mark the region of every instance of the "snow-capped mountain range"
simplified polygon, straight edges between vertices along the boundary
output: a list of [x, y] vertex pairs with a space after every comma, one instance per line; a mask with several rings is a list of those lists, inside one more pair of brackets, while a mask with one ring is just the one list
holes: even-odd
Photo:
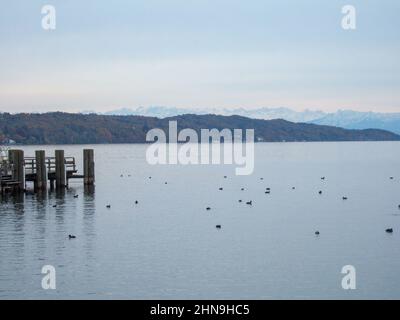
[[136, 115], [151, 116], [160, 118], [164, 118], [174, 116], [185, 114], [196, 114], [200, 115], [209, 114], [226, 115], [224, 116], [235, 115], [250, 117], [248, 118], [269, 120], [274, 119], [284, 119], [293, 122], [306, 122], [323, 117], [326, 113], [319, 111], [315, 111], [307, 110], [300, 112], [295, 111], [288, 108], [265, 108], [251, 109], [237, 108], [233, 109], [221, 108], [180, 108], [156, 106], [150, 107], [140, 107], [132, 109], [128, 108], [124, 108], [107, 112], [106, 115]]
[[287, 108], [282, 107], [274, 108], [261, 108], [251, 109], [237, 108], [233, 109], [221, 108], [181, 108], [156, 106], [150, 107], [124, 108], [107, 112], [106, 115], [139, 115], [163, 118], [185, 114], [207, 114], [230, 115], [238, 115], [256, 119], [262, 119], [266, 120], [277, 119], [284, 119], [293, 122], [303, 122], [341, 127], [349, 129], [366, 129], [371, 128], [382, 129], [394, 132], [400, 134], [400, 113], [389, 113], [361, 112], [349, 110], [340, 110], [333, 113], [329, 113], [318, 110], [311, 110], [297, 111]]

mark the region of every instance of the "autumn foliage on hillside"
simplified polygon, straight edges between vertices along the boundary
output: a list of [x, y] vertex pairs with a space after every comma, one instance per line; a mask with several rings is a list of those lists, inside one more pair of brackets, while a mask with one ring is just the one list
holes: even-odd
[[178, 129], [191, 128], [198, 132], [202, 129], [254, 129], [256, 141], [269, 141], [273, 142], [282, 141], [377, 141], [400, 140], [400, 136], [387, 131], [374, 129], [362, 130], [348, 130], [335, 127], [301, 123], [294, 123], [283, 120], [259, 120], [238, 116], [200, 115], [185, 115], [162, 119], [152, 117], [134, 116], [111, 116], [92, 114], [78, 114], [55, 112], [56, 113], [32, 114], [12, 114], [4, 113], [0, 114], [0, 140], [11, 139], [20, 144], [87, 144], [110, 143], [141, 143], [146, 142], [146, 133], [153, 128], [162, 128], [167, 134], [169, 121], [174, 120], [178, 122]]

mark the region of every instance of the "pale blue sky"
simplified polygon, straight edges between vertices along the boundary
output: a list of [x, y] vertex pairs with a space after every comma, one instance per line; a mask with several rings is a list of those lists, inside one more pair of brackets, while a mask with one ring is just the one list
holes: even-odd
[[[400, 111], [400, 1], [396, 0], [313, 0], [140, 0], [114, 0], [67, 0], [0, 0], [0, 111], [45, 111], [54, 110], [71, 111], [88, 110], [105, 111], [117, 108], [158, 105], [181, 107], [288, 107], [298, 110], [307, 108], [329, 111], [346, 108], [363, 111]], [[57, 11], [57, 27], [55, 31], [44, 31], [41, 27], [41, 7], [46, 4], [54, 5]], [[346, 31], [341, 28], [342, 5], [353, 4], [357, 10], [357, 31]]]

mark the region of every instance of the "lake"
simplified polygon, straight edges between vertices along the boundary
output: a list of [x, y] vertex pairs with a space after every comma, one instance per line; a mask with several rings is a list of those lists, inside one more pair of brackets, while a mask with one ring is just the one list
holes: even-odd
[[[334, 142], [328, 143], [258, 143], [255, 148], [255, 170], [251, 176], [236, 176], [233, 165], [204, 165], [188, 166], [178, 165], [152, 166], [146, 163], [146, 145], [44, 146], [21, 147], [27, 156], [34, 156], [34, 150], [44, 149], [51, 156], [55, 149], [64, 149], [66, 156], [76, 156], [81, 167], [83, 148], [95, 148], [96, 185], [94, 190], [85, 190], [80, 180], [73, 181], [65, 194], [49, 193], [44, 196], [30, 194], [4, 197], [0, 201], [0, 299], [234, 299], [360, 299], [400, 299], [400, 142]], [[53, 265], [56, 270], [56, 290], [44, 290], [41, 285], [43, 265]], [[342, 268], [351, 264], [356, 270], [356, 290], [342, 289]], [[392, 235], [384, 231], [388, 228], [394, 228]], [[75, 235], [77, 239], [68, 239], [69, 234]], [[252, 199], [252, 206], [245, 204]], [[264, 192], [270, 187], [270, 195]]]

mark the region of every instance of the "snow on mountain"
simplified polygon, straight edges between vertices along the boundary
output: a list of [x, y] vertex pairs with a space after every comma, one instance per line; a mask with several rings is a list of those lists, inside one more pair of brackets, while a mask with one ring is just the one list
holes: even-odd
[[400, 134], [400, 113], [384, 113], [364, 112], [360, 112], [348, 110], [340, 110], [334, 113], [327, 114], [323, 117], [310, 121], [315, 124], [323, 125], [327, 125], [341, 127], [351, 129], [367, 129], [371, 128], [378, 129], [382, 129], [394, 132]]
[[236, 108], [232, 109], [224, 108], [196, 108], [192, 109], [186, 108], [180, 108], [156, 106], [150, 107], [140, 107], [132, 109], [126, 108], [111, 111], [106, 113], [108, 115], [139, 115], [163, 118], [187, 114], [195, 114], [202, 115], [206, 114], [229, 115], [238, 115], [256, 119], [262, 119], [266, 120], [277, 119], [283, 119], [294, 122], [306, 122], [323, 117], [326, 113], [319, 111], [306, 110], [301, 112], [295, 111], [288, 108], [278, 107], [280, 108], [262, 108], [252, 109]]
[[276, 119], [282, 119], [294, 122], [305, 122], [323, 125], [335, 126], [350, 129], [367, 129], [371, 128], [388, 130], [400, 134], [400, 113], [387, 113], [361, 112], [349, 110], [342, 110], [332, 113], [328, 113], [317, 110], [312, 110], [296, 111], [285, 107], [269, 108], [268, 107], [251, 109], [239, 108], [227, 109], [229, 108], [181, 108], [157, 106], [150, 107], [124, 108], [104, 113], [108, 115], [139, 115], [162, 118], [187, 114], [193, 114], [202, 115], [207, 114], [226, 115], [238, 115], [250, 118], [267, 120]]

